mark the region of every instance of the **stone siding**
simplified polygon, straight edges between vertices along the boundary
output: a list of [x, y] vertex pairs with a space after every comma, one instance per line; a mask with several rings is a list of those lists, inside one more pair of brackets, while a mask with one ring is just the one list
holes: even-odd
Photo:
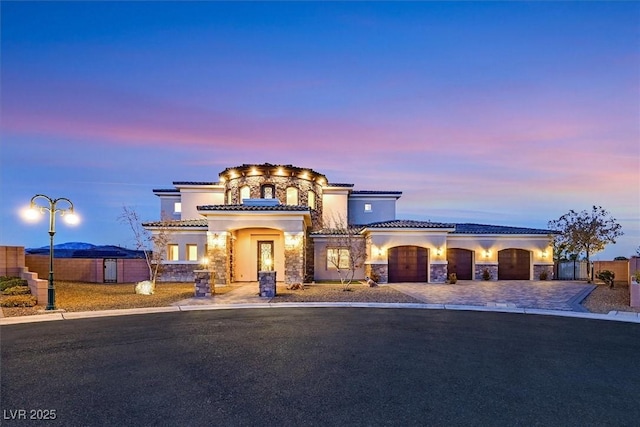
[[276, 297], [276, 271], [258, 271], [259, 287], [259, 293], [260, 297]]
[[498, 277], [498, 264], [475, 264], [475, 280], [483, 280], [483, 273], [486, 268], [491, 276], [490, 281], [496, 281]]
[[430, 264], [430, 283], [445, 283], [447, 279], [447, 264]]
[[377, 277], [377, 283], [388, 283], [388, 264], [367, 264], [365, 269], [367, 277]]
[[210, 284], [210, 279], [211, 275], [208, 270], [194, 270], [195, 280], [195, 297], [210, 297], [212, 288]]
[[303, 244], [301, 241], [299, 244], [291, 247], [285, 245], [284, 255], [285, 259], [285, 276], [284, 281], [288, 284], [303, 283], [304, 277], [304, 251]]
[[547, 274], [547, 280], [552, 280], [554, 277], [554, 266], [552, 265], [536, 265], [534, 264], [533, 268], [534, 280], [541, 280], [540, 276], [542, 272], [546, 272]]
[[198, 268], [198, 265], [190, 264], [163, 264], [161, 267], [161, 271], [158, 276], [157, 279], [158, 282], [190, 282], [194, 281], [194, 270]]

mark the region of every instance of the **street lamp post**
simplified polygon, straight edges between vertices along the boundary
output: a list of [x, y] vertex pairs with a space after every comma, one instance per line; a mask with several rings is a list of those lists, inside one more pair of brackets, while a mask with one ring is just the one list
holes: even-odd
[[[55, 214], [59, 212], [61, 216], [65, 219], [67, 223], [73, 224], [77, 223], [77, 217], [75, 216], [73, 203], [67, 198], [59, 198], [53, 199], [45, 195], [38, 194], [31, 198], [29, 213], [29, 219], [36, 219], [38, 213], [43, 214], [47, 210], [49, 213], [49, 227], [50, 245], [49, 258], [48, 297], [46, 310], [55, 310], [54, 266], [53, 268], [54, 252]], [[63, 202], [68, 205], [66, 208], [59, 208], [57, 204]], [[36, 202], [41, 199], [47, 202], [41, 205]]]

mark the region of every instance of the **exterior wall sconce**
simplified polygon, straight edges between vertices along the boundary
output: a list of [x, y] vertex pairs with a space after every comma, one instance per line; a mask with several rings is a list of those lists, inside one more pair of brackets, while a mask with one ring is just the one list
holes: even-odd
[[285, 246], [292, 248], [299, 247], [302, 242], [302, 234], [293, 234], [285, 233], [284, 238], [285, 236]]
[[541, 251], [541, 258], [547, 258], [548, 256], [548, 252], [546, 250], [542, 250], [544, 251]]
[[382, 257], [384, 256], [384, 252], [385, 252], [383, 247], [378, 247], [377, 249], [377, 253], [378, 257]]
[[490, 250], [484, 250], [483, 254], [485, 258], [489, 258], [491, 255], [491, 254]]
[[435, 250], [437, 256], [441, 256], [443, 252], [442, 249], [443, 248], [437, 248], [436, 251]]

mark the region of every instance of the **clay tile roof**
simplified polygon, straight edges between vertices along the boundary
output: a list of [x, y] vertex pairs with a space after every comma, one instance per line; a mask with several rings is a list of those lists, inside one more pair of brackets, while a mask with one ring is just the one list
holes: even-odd
[[392, 220], [390, 221], [385, 221], [372, 223], [364, 225], [365, 228], [454, 228], [456, 224], [448, 223], [441, 223], [428, 221], [408, 220]]
[[175, 181], [174, 180], [173, 185], [200, 185], [204, 186], [209, 185], [215, 185], [219, 183], [215, 182], [208, 182], [190, 181]]
[[209, 222], [205, 219], [190, 219], [188, 220], [176, 220], [158, 221], [143, 223], [142, 225], [146, 227], [166, 227], [170, 228], [177, 227], [207, 227]]
[[[323, 228], [324, 229], [317, 230], [310, 233], [312, 235], [343, 235], [347, 234], [345, 229], [341, 229]], [[364, 228], [363, 226], [359, 225], [352, 225], [354, 226], [350, 226], [355, 234], [359, 234]]]
[[355, 184], [343, 183], [337, 183], [329, 182], [327, 185], [331, 187], [353, 187], [354, 185]]
[[175, 188], [171, 189], [153, 189], [152, 191], [155, 193], [179, 193], [179, 190]]
[[198, 210], [209, 211], [302, 211], [309, 211], [310, 209], [304, 206], [285, 205], [265, 206], [235, 205], [204, 205], [202, 206], [197, 206]]
[[361, 194], [365, 195], [369, 194], [374, 195], [383, 195], [387, 194], [392, 195], [402, 195], [402, 191], [388, 191], [368, 190], [356, 190], [352, 191], [352, 194]]
[[456, 230], [452, 234], [530, 234], [546, 235], [554, 233], [550, 230], [521, 227], [502, 226], [478, 224], [466, 223], [456, 224], [455, 225]]

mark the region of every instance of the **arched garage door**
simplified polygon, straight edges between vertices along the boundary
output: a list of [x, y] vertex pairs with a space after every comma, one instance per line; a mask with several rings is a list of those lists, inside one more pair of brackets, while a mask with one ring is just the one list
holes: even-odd
[[447, 250], [447, 259], [448, 263], [447, 268], [448, 274], [455, 273], [458, 280], [473, 280], [472, 251], [464, 249], [452, 248]]
[[530, 280], [530, 252], [525, 250], [512, 248], [499, 251], [498, 254], [498, 280]]
[[389, 278], [389, 282], [427, 282], [427, 273], [428, 257], [426, 248], [414, 246], [401, 246], [389, 248], [388, 270]]

